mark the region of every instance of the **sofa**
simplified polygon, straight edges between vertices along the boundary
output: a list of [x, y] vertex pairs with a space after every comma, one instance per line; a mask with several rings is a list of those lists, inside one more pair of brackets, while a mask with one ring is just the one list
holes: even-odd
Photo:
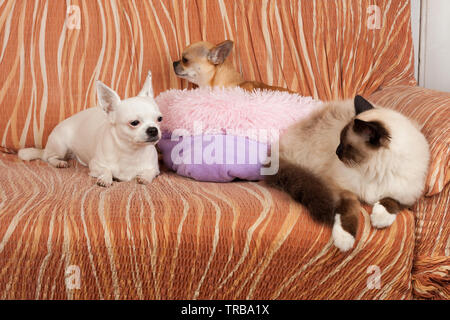
[[[354, 0], [333, 1], [325, 0], [297, 1], [278, 0], [96, 1], [47, 1], [5, 0], [0, 5], [0, 299], [450, 299], [450, 293], [450, 94], [417, 87], [414, 75], [414, 53], [411, 34], [410, 1]], [[417, 122], [430, 143], [432, 158], [424, 195], [413, 208], [401, 212], [391, 227], [379, 231], [370, 226], [371, 207], [364, 205], [360, 213], [360, 224], [355, 247], [344, 254], [332, 245], [330, 229], [313, 221], [304, 207], [282, 192], [269, 187], [262, 181], [202, 182], [179, 176], [160, 165], [162, 174], [149, 185], [139, 185], [135, 181], [114, 183], [110, 188], [100, 188], [88, 174], [88, 169], [72, 160], [68, 169], [56, 169], [41, 161], [23, 162], [15, 154], [20, 147], [44, 147], [49, 134], [58, 122], [79, 111], [96, 105], [95, 80], [99, 79], [125, 97], [136, 96], [148, 70], [152, 71], [155, 94], [174, 88], [193, 88], [173, 74], [172, 61], [179, 59], [181, 50], [191, 42], [205, 40], [218, 43], [226, 39], [234, 40], [233, 63], [246, 79], [286, 87], [302, 95], [325, 101], [350, 98], [359, 93], [374, 103], [398, 110]]]

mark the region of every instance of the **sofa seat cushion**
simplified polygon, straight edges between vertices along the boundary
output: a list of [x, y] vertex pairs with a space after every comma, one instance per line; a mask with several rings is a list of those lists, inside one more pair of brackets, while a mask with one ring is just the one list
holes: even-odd
[[139, 185], [135, 181], [115, 183], [109, 188], [98, 187], [88, 173], [88, 169], [72, 161], [69, 169], [56, 169], [41, 161], [22, 162], [14, 155], [0, 154], [0, 298], [17, 299], [193, 299], [352, 299], [392, 299], [411, 298], [411, 276], [414, 242], [414, 219], [410, 211], [400, 213], [395, 223], [386, 230], [371, 229], [368, 207], [362, 209], [356, 248], [343, 254], [330, 241], [331, 230], [313, 222], [303, 208], [280, 191], [266, 187], [263, 182], [234, 182], [225, 184], [195, 181], [165, 170], [148, 186]]

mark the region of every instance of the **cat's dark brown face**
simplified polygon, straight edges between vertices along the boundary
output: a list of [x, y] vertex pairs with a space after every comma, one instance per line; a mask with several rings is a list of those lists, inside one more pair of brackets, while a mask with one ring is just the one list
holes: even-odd
[[341, 161], [348, 166], [351, 167], [362, 164], [371, 158], [379, 149], [388, 147], [391, 137], [390, 133], [383, 124], [382, 121], [365, 121], [359, 118], [361, 114], [367, 115], [367, 113], [374, 109], [373, 105], [361, 96], [357, 95], [354, 100], [355, 114], [355, 118], [342, 129], [340, 136], [340, 143], [336, 150], [336, 154]]
[[389, 147], [390, 135], [381, 121], [372, 121], [368, 122], [355, 118], [350, 123], [345, 126], [340, 135], [340, 143], [336, 150], [336, 154], [341, 161], [348, 166], [351, 167], [364, 163], [371, 157], [381, 148]]

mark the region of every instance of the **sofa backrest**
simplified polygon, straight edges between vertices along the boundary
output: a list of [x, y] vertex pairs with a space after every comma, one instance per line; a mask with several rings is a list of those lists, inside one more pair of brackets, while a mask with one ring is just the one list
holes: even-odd
[[235, 40], [234, 54], [230, 57], [246, 79], [287, 87], [302, 94], [325, 100], [353, 97], [356, 93], [369, 94], [384, 86], [399, 84], [415, 84], [413, 73], [413, 52], [411, 34], [409, 0], [310, 0], [306, 1], [270, 0], [201, 0], [155, 1], [151, 0], [115, 1], [45, 1], [7, 0], [0, 3], [0, 145], [3, 151], [10, 151], [25, 146], [43, 146], [50, 132], [58, 122], [83, 109], [96, 105], [95, 80], [99, 79], [116, 90], [123, 98], [137, 93], [148, 70], [152, 70], [155, 94], [171, 88], [186, 88], [188, 83], [177, 78], [172, 69], [172, 61], [179, 59], [181, 50], [191, 42], [206, 40], [217, 43], [227, 39]]

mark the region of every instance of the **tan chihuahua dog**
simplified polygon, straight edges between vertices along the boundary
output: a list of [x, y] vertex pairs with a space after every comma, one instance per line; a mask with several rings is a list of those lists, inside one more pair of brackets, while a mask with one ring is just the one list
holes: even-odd
[[231, 61], [227, 59], [233, 48], [233, 41], [227, 40], [217, 45], [214, 45], [208, 42], [197, 42], [189, 46], [183, 51], [181, 60], [173, 62], [173, 65], [176, 75], [193, 83], [201, 87], [212, 86], [233, 87], [238, 86], [246, 90], [251, 91], [254, 89], [262, 89], [282, 91], [290, 91], [285, 88], [267, 85], [263, 83], [252, 81], [245, 81], [237, 70], [235, 70]]

